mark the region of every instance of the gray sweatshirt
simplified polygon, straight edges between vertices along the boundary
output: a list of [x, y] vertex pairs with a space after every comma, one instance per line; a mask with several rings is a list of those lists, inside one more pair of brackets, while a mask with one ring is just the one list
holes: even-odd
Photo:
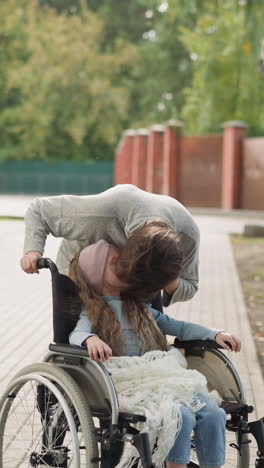
[[184, 261], [179, 286], [171, 298], [165, 293], [162, 298], [165, 306], [178, 301], [186, 301], [192, 298], [198, 288], [198, 264], [199, 230], [190, 213], [176, 200], [168, 196], [154, 194], [143, 191], [132, 185], [125, 184], [116, 186], [97, 195], [79, 196], [67, 195], [37, 198], [30, 204], [25, 216], [26, 229], [25, 234], [24, 253], [35, 251], [44, 252], [45, 242], [48, 234], [63, 238], [57, 257], [57, 266], [62, 273], [67, 273], [69, 262], [77, 251], [101, 239], [105, 240], [119, 249], [123, 247], [128, 237], [136, 230], [142, 227], [147, 222], [155, 220], [161, 220], [165, 222], [173, 229], [181, 234], [184, 257]]

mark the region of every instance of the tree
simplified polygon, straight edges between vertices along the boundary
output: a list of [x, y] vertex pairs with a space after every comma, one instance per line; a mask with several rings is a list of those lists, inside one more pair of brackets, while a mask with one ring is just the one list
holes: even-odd
[[121, 40], [115, 42], [113, 53], [102, 53], [99, 46], [102, 23], [94, 14], [85, 9], [82, 15], [73, 15], [69, 16], [66, 12], [59, 14], [52, 8], [37, 8], [37, 1], [31, 1], [23, 31], [26, 37], [27, 61], [21, 60], [20, 54], [13, 60], [6, 86], [8, 94], [18, 89], [20, 97], [15, 106], [3, 109], [0, 124], [2, 128], [8, 126], [13, 139], [16, 143], [16, 155], [23, 159], [41, 158], [84, 159], [94, 158], [93, 148], [98, 147], [109, 151], [121, 133], [123, 120], [126, 116], [129, 98], [126, 89], [118, 84], [122, 69], [132, 67], [136, 57], [134, 47]]
[[179, 0], [29, 0], [10, 0], [0, 3], [0, 159], [8, 158], [91, 159], [112, 157], [122, 130], [129, 127], [147, 126], [174, 118], [184, 120], [186, 133], [198, 133], [219, 132], [219, 125], [225, 120], [238, 119], [249, 122], [251, 135], [264, 132], [262, 101], [264, 83], [259, 64], [262, 35], [263, 0], [189, 0], [185, 2]]
[[12, 128], [12, 115], [13, 109], [22, 101], [21, 91], [19, 87], [14, 87], [10, 88], [8, 84], [10, 71], [19, 58], [19, 63], [25, 63], [29, 56], [26, 46], [26, 34], [23, 26], [26, 16], [25, 6], [27, 0], [10, 0], [9, 2], [0, 2], [0, 94], [0, 137], [1, 141], [0, 154], [0, 159], [14, 157], [16, 152], [17, 137]]
[[152, 0], [152, 2], [145, 1], [145, 14], [150, 21], [139, 46], [140, 62], [137, 69], [135, 94], [133, 116], [136, 125], [147, 125], [172, 119], [179, 119], [184, 102], [183, 89], [192, 82], [192, 62], [188, 52], [180, 40], [180, 26], [185, 25], [188, 30], [194, 27], [201, 8], [202, 1], [197, 8], [198, 1], [192, 0], [185, 2], [178, 0], [163, 1], [159, 0]]
[[231, 0], [227, 0], [214, 4], [208, 1], [206, 12], [199, 17], [196, 27], [193, 31], [183, 27], [181, 38], [193, 61], [194, 74], [191, 86], [185, 89], [185, 102], [182, 115], [186, 123], [186, 130], [191, 133], [202, 133], [219, 132], [219, 127], [222, 122], [229, 120], [243, 120], [250, 124], [249, 134], [258, 134], [264, 131], [264, 112], [262, 103], [264, 96], [264, 86], [259, 71], [258, 65], [262, 26], [262, 8], [258, 1], [251, 5], [250, 17], [248, 17], [248, 5], [241, 2], [235, 2]]
[[59, 13], [63, 13], [74, 14], [80, 14], [81, 12], [81, 5], [80, 0], [38, 0], [38, 5], [41, 7], [46, 6], [50, 7], [54, 9]]

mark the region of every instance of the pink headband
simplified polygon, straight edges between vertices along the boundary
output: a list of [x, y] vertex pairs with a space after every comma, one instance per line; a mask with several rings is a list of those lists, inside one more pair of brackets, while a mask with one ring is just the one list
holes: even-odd
[[94, 288], [97, 293], [101, 295], [102, 294], [103, 280], [105, 268], [106, 263], [109, 252], [110, 245], [104, 240], [101, 240], [83, 249], [80, 254], [78, 262], [78, 265], [81, 271], [83, 278], [87, 284]]

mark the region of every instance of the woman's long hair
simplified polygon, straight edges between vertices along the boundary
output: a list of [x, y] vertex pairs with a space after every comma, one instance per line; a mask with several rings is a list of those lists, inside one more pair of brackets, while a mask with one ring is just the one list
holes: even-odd
[[[122, 281], [130, 285], [120, 293], [123, 303], [122, 311], [141, 344], [141, 353], [154, 349], [167, 350], [166, 338], [160, 330], [150, 312], [143, 303], [149, 302], [170, 282], [176, 279], [180, 274], [183, 257], [181, 246], [180, 236], [166, 224], [158, 221], [149, 223], [139, 230], [132, 234], [121, 251], [113, 267], [117, 276]], [[120, 324], [114, 313], [98, 294], [83, 280], [78, 264], [78, 253], [70, 264], [69, 275], [76, 285], [82, 302], [92, 325], [92, 331], [96, 334], [111, 347], [114, 355], [118, 355], [125, 352], [126, 346], [122, 339]]]
[[168, 284], [172, 281], [177, 279], [180, 275], [183, 259], [183, 253], [181, 243], [181, 236], [165, 223], [160, 221], [155, 221], [146, 224], [140, 229], [134, 232], [121, 250], [115, 265], [115, 272], [118, 278], [124, 282], [129, 284], [128, 288], [121, 294], [123, 298], [136, 298], [143, 301], [152, 301], [159, 292]]

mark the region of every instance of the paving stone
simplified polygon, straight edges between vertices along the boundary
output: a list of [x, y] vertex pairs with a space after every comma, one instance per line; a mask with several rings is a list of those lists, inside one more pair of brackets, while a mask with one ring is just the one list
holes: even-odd
[[[223, 329], [233, 332], [242, 338], [243, 344], [241, 353], [237, 354], [226, 352], [234, 364], [241, 378], [247, 394], [248, 402], [255, 407], [255, 413], [250, 416], [250, 420], [264, 416], [264, 400], [263, 381], [254, 343], [252, 336], [228, 234], [232, 232], [241, 233], [245, 223], [256, 223], [255, 219], [248, 220], [240, 217], [235, 219], [229, 217], [195, 216], [201, 230], [200, 281], [199, 291], [192, 300], [185, 303], [179, 303], [168, 308], [165, 312], [179, 319], [199, 323], [210, 327]], [[20, 270], [19, 261], [22, 254], [24, 225], [22, 221], [0, 221], [0, 230], [1, 260], [0, 267], [1, 282], [0, 289], [0, 312], [1, 320], [0, 341], [2, 357], [0, 364], [0, 393], [4, 392], [5, 387], [16, 372], [26, 365], [41, 360], [47, 351], [48, 345], [52, 338], [52, 319], [51, 286], [50, 275], [48, 271], [41, 271], [39, 275], [27, 275]], [[55, 259], [58, 246], [60, 239], [48, 238], [45, 255]], [[5, 212], [10, 214], [13, 208], [5, 207]], [[18, 211], [23, 215], [26, 199], [23, 206]], [[230, 467], [235, 463], [231, 461], [225, 465]], [[0, 196], [0, 215], [2, 210]], [[252, 467], [254, 462], [252, 453]], [[4, 204], [8, 202], [7, 196]], [[233, 452], [230, 457], [235, 457]]]

